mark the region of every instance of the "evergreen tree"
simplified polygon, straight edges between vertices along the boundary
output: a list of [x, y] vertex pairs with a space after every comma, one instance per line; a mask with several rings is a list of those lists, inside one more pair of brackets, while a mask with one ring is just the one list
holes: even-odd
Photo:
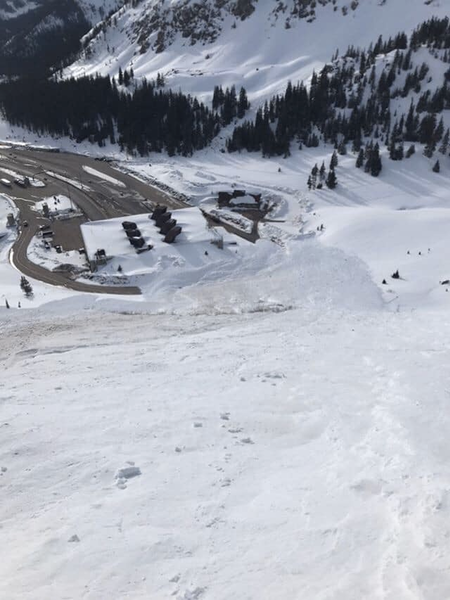
[[330, 162], [330, 169], [333, 170], [338, 166], [338, 156], [336, 150], [335, 150], [332, 155]]
[[428, 143], [430, 144], [426, 144], [423, 151], [423, 155], [427, 158], [432, 158], [434, 153], [435, 147], [433, 143]]
[[330, 168], [326, 181], [326, 184], [329, 189], [333, 189], [336, 188], [337, 184], [337, 178], [334, 169]]
[[406, 158], [409, 158], [415, 154], [415, 146], [413, 143], [408, 149], [406, 153]]
[[345, 143], [343, 139], [339, 144], [338, 147], [338, 153], [341, 155], [346, 155], [347, 153], [347, 148]]
[[157, 74], [156, 82], [156, 86], [159, 88], [161, 88], [165, 86], [165, 79], [163, 75], [159, 72]]
[[438, 173], [440, 173], [440, 164], [439, 160], [437, 160], [433, 167], [433, 172]]
[[317, 164], [315, 164], [311, 172], [311, 177], [312, 189], [316, 189], [317, 183], [317, 177], [319, 170]]
[[247, 97], [246, 91], [242, 86], [239, 93], [239, 98], [238, 102], [237, 113], [238, 118], [243, 118], [245, 115], [246, 110], [249, 108], [249, 103]]
[[380, 173], [382, 169], [382, 165], [381, 158], [379, 150], [379, 147], [378, 142], [377, 145], [376, 143], [372, 152], [372, 157], [370, 174], [375, 177], [377, 177]]
[[380, 173], [382, 169], [382, 165], [381, 158], [379, 150], [379, 146], [377, 142], [374, 146], [370, 145], [367, 152], [367, 159], [365, 167], [365, 171], [371, 174], [372, 176], [377, 177]]
[[321, 183], [324, 183], [326, 178], [326, 169], [324, 161], [323, 161], [319, 171], [319, 179]]
[[27, 297], [29, 297], [33, 295], [33, 291], [32, 287], [30, 283], [26, 278], [25, 276], [21, 276], [20, 285], [21, 288]]
[[357, 168], [361, 168], [363, 166], [364, 162], [364, 150], [361, 148], [358, 154], [358, 156], [356, 162], [356, 166]]
[[448, 155], [450, 137], [450, 133], [449, 129], [447, 129], [442, 139], [442, 142], [439, 148], [439, 152], [444, 155]]

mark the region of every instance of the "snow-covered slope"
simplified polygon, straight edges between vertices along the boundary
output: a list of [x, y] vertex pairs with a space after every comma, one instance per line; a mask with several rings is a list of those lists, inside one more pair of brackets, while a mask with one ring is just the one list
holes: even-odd
[[[449, 542], [450, 422], [448, 404], [449, 324], [442, 314], [345, 310], [335, 303], [310, 303], [302, 291], [313, 282], [298, 279], [302, 308], [282, 313], [262, 312], [235, 314], [243, 299], [238, 294], [226, 314], [209, 313], [207, 289], [197, 297], [203, 300], [196, 315], [148, 315], [122, 304], [108, 311], [104, 305], [55, 303], [35, 314], [1, 309], [0, 467], [2, 541], [7, 550], [0, 565], [0, 597], [10, 600], [65, 599], [72, 600], [162, 600], [168, 598], [183, 600], [444, 600], [450, 597]], [[338, 268], [323, 281], [322, 289], [336, 284]], [[366, 283], [359, 288], [376, 302], [373, 287]], [[269, 281], [259, 281], [262, 297]]]
[[52, 0], [7, 0], [0, 3], [0, 74], [12, 74], [35, 73], [41, 69], [57, 66], [79, 49], [79, 40], [89, 29], [118, 8], [123, 2], [119, 0]]
[[[434, 15], [442, 17], [449, 12], [443, 0], [385, 0], [362, 0], [352, 3], [347, 0], [316, 3], [315, 18], [301, 18], [292, 14], [301, 3], [292, 0], [284, 3], [286, 11], [274, 11], [279, 3], [268, 0], [253, 1], [254, 9], [244, 20], [235, 14], [235, 4], [230, 2], [205, 2], [201, 4], [179, 0], [169, 4], [148, 0], [144, 0], [134, 5], [128, 4], [106, 22], [106, 28], [96, 35], [85, 37], [86, 55], [65, 72], [77, 75], [99, 72], [117, 75], [119, 68], [133, 67], [135, 76], [154, 78], [158, 72], [164, 73], [168, 84], [183, 91], [210, 96], [215, 84], [245, 86], [252, 99], [260, 99], [282, 90], [289, 79], [295, 81], [309, 78], [313, 69], [322, 66], [339, 48], [342, 53], [350, 45], [366, 47], [381, 34], [385, 37], [404, 31], [409, 32], [421, 22]], [[194, 37], [188, 32], [192, 29]]]
[[[110, 154], [141, 176], [164, 182], [200, 205], [231, 185], [258, 191], [278, 204], [272, 219], [260, 227], [261, 241], [211, 250], [204, 239], [196, 247], [170, 247], [141, 273], [135, 255], [122, 269], [139, 280], [144, 295], [131, 299], [100, 299], [32, 281], [35, 296], [25, 299], [8, 258], [13, 235], [0, 239], [0, 488], [0, 527], [6, 552], [0, 566], [0, 597], [10, 600], [123, 600], [242, 600], [446, 600], [450, 598], [449, 409], [449, 358], [450, 254], [448, 186], [450, 170], [448, 151], [426, 158], [419, 143], [414, 157], [390, 162], [382, 145], [383, 169], [378, 179], [355, 167], [356, 154], [339, 156], [337, 189], [307, 190], [306, 182], [314, 164], [329, 163], [333, 147], [293, 148], [290, 157], [265, 159], [258, 154], [221, 153], [227, 132], [213, 146], [190, 157], [128, 157], [115, 146], [98, 147], [63, 139], [55, 142], [64, 149]], [[192, 41], [179, 17], [192, 2], [128, 2], [89, 43], [86, 55], [65, 74], [110, 73], [132, 66], [136, 77], [164, 74], [168, 85], [209, 97], [215, 84], [246, 86], [254, 106], [285, 87], [287, 79], [306, 79], [335, 52], [409, 30], [425, 19], [446, 14], [446, 0], [343, 0], [314, 2], [285, 0], [286, 10], [273, 12], [280, 2], [202, 2], [204, 11], [220, 4], [209, 39]], [[444, 63], [422, 48], [416, 59], [428, 61], [433, 81], [423, 81], [424, 90], [443, 79]], [[83, 15], [93, 24], [102, 7], [109, 11], [114, 3], [82, 0]], [[6, 137], [55, 144], [52, 140], [1, 124]], [[12, 205], [3, 195], [0, 199], [0, 231]], [[392, 63], [392, 55], [377, 59], [377, 76]], [[162, 53], [155, 47], [163, 22], [167, 22]], [[146, 29], [158, 6], [160, 19], [154, 32]], [[406, 110], [410, 100], [397, 97], [393, 109]], [[437, 155], [442, 161], [440, 174], [431, 171]], [[117, 258], [103, 269], [118, 270]]]

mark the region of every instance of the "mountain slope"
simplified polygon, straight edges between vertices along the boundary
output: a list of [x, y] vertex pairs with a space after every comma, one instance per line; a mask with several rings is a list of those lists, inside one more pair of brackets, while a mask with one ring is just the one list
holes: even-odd
[[120, 0], [109, 0], [105, 1], [95, 0], [34, 0], [28, 3], [21, 0], [8, 0], [0, 6], [0, 74], [14, 75], [19, 74], [35, 74], [66, 61], [79, 49], [80, 39], [93, 25], [105, 18], [110, 11], [117, 9], [121, 2]]
[[[450, 598], [450, 576], [447, 566], [450, 547], [448, 368], [448, 323], [440, 313], [349, 312], [318, 305], [284, 313], [236, 314], [236, 297], [230, 314], [150, 315], [122, 307], [112, 314], [95, 304], [57, 303], [35, 315], [1, 308], [3, 347], [0, 365], [9, 375], [2, 382], [0, 463], [2, 540], [8, 550], [0, 565], [0, 596], [9, 600], [56, 598], [100, 600], [138, 599], [217, 600], [245, 599], [278, 600], [439, 600]], [[128, 479], [120, 477], [122, 468], [128, 468]]]
[[242, 4], [223, 0], [206, 0], [201, 3], [179, 0], [167, 4], [152, 0], [142, 0], [137, 3], [129, 4], [105, 22], [101, 33], [86, 36], [84, 56], [65, 72], [77, 75], [99, 72], [116, 76], [120, 68], [132, 66], [136, 77], [154, 78], [159, 71], [165, 75], [167, 84], [200, 95], [210, 95], [215, 84], [245, 86], [253, 99], [262, 99], [283, 89], [288, 79], [295, 80], [307, 79], [314, 68], [318, 68], [328, 61], [338, 48], [342, 51], [349, 45], [366, 46], [380, 34], [387, 37], [402, 30], [409, 32], [421, 22], [433, 16], [445, 16], [447, 9], [439, 0], [387, 0], [381, 3], [377, 0], [363, 0], [351, 3], [347, 0], [315, 3], [314, 18], [300, 18], [300, 7], [311, 6], [310, 2], [284, 1], [285, 10], [273, 10], [282, 3], [262, 0]]

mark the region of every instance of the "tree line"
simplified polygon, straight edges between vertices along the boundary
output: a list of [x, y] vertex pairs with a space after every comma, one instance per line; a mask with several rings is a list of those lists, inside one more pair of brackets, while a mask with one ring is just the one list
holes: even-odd
[[[425, 45], [433, 56], [445, 64], [450, 62], [450, 22], [448, 18], [442, 19], [433, 18], [416, 29], [409, 38], [404, 32], [386, 41], [380, 36], [377, 42], [366, 50], [350, 47], [342, 57], [335, 56], [333, 63], [327, 65], [318, 73], [313, 73], [309, 89], [301, 82], [296, 84], [288, 83], [283, 94], [276, 95], [259, 108], [254, 119], [236, 126], [227, 142], [228, 151], [233, 152], [244, 150], [261, 152], [265, 156], [289, 156], [292, 142], [299, 147], [314, 147], [324, 142], [333, 144], [336, 149], [342, 144], [352, 143], [352, 150], [358, 153], [368, 138], [374, 139], [379, 146], [383, 142], [389, 149], [391, 159], [400, 160], [404, 157], [403, 144], [418, 142], [426, 146], [425, 153], [430, 158], [437, 149], [445, 155], [448, 149], [449, 132], [437, 115], [450, 107], [450, 68], [446, 70], [442, 81], [435, 82], [434, 90], [427, 89], [431, 80], [430, 70], [426, 63], [417, 64], [418, 49]], [[397, 110], [398, 98], [412, 98], [406, 115]]]
[[234, 86], [230, 89], [216, 88], [213, 110], [189, 95], [164, 89], [164, 78], [160, 74], [155, 82], [144, 80], [135, 85], [133, 70], [120, 69], [117, 83], [114, 78], [95, 76], [64, 80], [40, 78], [24, 78], [0, 84], [0, 106], [4, 116], [12, 125], [24, 127], [40, 135], [67, 136], [79, 143], [87, 140], [102, 147], [108, 142], [119, 145], [122, 150], [143, 155], [165, 151], [171, 156], [177, 154], [188, 156], [197, 150], [207, 147], [223, 126], [227, 125], [236, 117], [242, 117], [249, 106], [246, 91], [242, 88], [238, 95]]
[[[0, 83], [0, 107], [3, 115], [11, 124], [24, 127], [42, 135], [68, 136], [78, 142], [86, 140], [102, 146], [109, 142], [128, 152], [143, 155], [165, 151], [170, 155], [179, 154], [186, 156], [209, 145], [222, 128], [235, 123], [226, 148], [231, 152], [244, 150], [262, 152], [263, 156], [289, 155], [292, 145], [314, 147], [324, 142], [333, 144], [340, 154], [349, 143], [356, 154], [363, 150], [364, 168], [374, 175], [379, 170], [377, 155], [382, 144], [387, 147], [392, 160], [401, 160], [412, 155], [414, 143], [424, 144], [426, 156], [431, 157], [437, 151], [448, 155], [450, 134], [439, 114], [450, 107], [450, 68], [445, 69], [443, 77], [430, 88], [430, 70], [417, 51], [425, 46], [432, 56], [445, 64], [450, 63], [450, 20], [433, 18], [419, 26], [409, 38], [404, 32], [385, 40], [381, 37], [366, 50], [350, 47], [342, 57], [336, 57], [318, 73], [314, 72], [310, 84], [288, 82], [284, 93], [274, 96], [258, 109], [253, 120], [243, 121], [250, 105], [245, 88], [215, 86], [210, 107], [189, 95], [166, 89], [164, 77], [159, 73], [156, 81], [136, 80], [132, 69], [119, 70], [118, 78], [95, 76], [64, 80], [29, 77]], [[399, 102], [411, 97], [407, 110], [397, 110]]]

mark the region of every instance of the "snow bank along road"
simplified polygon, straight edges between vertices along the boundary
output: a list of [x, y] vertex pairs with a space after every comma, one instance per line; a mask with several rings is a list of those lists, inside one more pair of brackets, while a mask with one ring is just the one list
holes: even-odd
[[[184, 204], [153, 187], [128, 175], [115, 170], [107, 163], [79, 155], [7, 148], [0, 150], [0, 167], [32, 177], [46, 178], [48, 186], [44, 188], [22, 188], [15, 185], [8, 192], [19, 208], [22, 222], [26, 220], [30, 226], [23, 228], [13, 248], [12, 259], [15, 266], [26, 275], [50, 284], [63, 286], [75, 290], [95, 293], [130, 294], [141, 293], [137, 287], [97, 286], [73, 281], [63, 274], [51, 272], [31, 262], [27, 256], [27, 249], [40, 224], [38, 214], [31, 209], [33, 202], [41, 196], [46, 196], [59, 193], [69, 193], [73, 201], [83, 212], [89, 220], [95, 220], [148, 212], [149, 208], [144, 199], [162, 203], [174, 208], [181, 208]], [[99, 173], [98, 177], [85, 171], [86, 166], [93, 172]], [[112, 184], [113, 179], [119, 182], [121, 186]]]
[[0, 597], [10, 600], [60, 599], [233, 600], [444, 600], [450, 598], [450, 498], [449, 325], [440, 313], [345, 312], [336, 308], [310, 307], [277, 314], [266, 313], [196, 316], [110, 314], [85, 310], [73, 315], [60, 303], [32, 314], [3, 310], [0, 395], [0, 466], [2, 543], [7, 550], [0, 565]]

